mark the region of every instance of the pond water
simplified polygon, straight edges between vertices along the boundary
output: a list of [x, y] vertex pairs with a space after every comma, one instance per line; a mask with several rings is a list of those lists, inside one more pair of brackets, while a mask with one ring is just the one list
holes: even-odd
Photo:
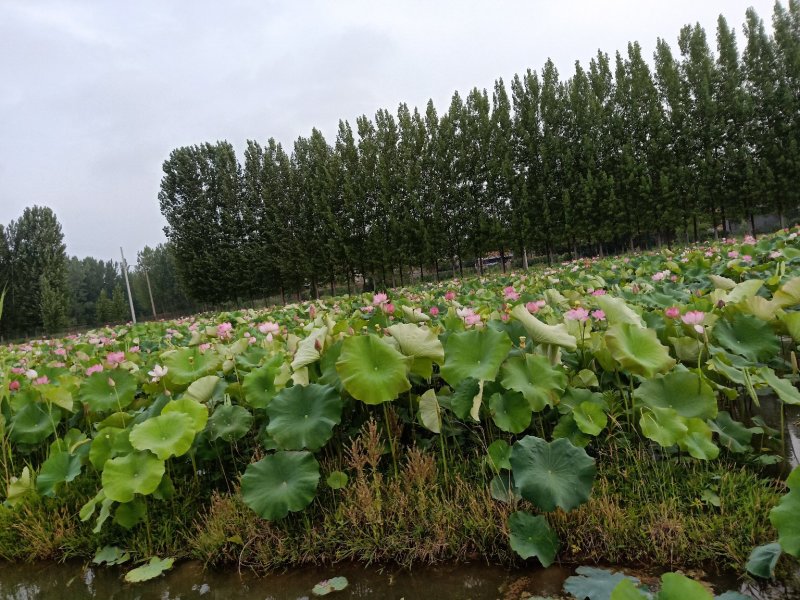
[[[188, 562], [176, 566], [172, 571], [157, 579], [136, 585], [127, 584], [122, 580], [123, 570], [109, 567], [95, 568], [76, 563], [0, 564], [0, 600], [195, 600], [298, 600], [315, 598], [311, 591], [314, 585], [327, 578], [344, 575], [349, 581], [348, 589], [329, 595], [336, 600], [361, 599], [409, 600], [416, 599], [451, 600], [518, 600], [532, 596], [560, 598], [564, 580], [573, 573], [573, 569], [559, 566], [512, 571], [484, 565], [468, 565], [419, 568], [409, 571], [375, 567], [366, 568], [349, 564], [330, 567], [296, 569], [289, 572], [257, 577], [248, 573], [239, 574], [234, 569], [224, 571], [204, 570], [201, 564]], [[800, 598], [800, 587], [790, 589], [781, 585], [759, 590], [737, 581], [735, 577], [705, 578], [718, 593], [734, 589], [761, 600]], [[645, 582], [655, 581], [655, 577], [633, 572]]]

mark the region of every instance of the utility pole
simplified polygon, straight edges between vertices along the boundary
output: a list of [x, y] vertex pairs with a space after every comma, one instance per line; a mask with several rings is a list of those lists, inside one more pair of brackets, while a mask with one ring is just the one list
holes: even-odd
[[124, 255], [122, 246], [120, 249], [122, 261], [122, 265], [121, 265], [127, 289], [130, 309], [133, 323], [136, 324], [136, 317], [134, 308], [128, 274], [127, 264]]
[[154, 302], [147, 268], [145, 268], [144, 271], [145, 276], [148, 289], [149, 296], [153, 315], [154, 318], [157, 318], [156, 310]]

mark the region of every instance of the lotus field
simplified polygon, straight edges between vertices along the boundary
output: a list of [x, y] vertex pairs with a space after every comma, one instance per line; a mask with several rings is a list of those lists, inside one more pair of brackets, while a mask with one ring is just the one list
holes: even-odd
[[[467, 463], [487, 472], [485, 481], [495, 502], [507, 505], [507, 544], [522, 558], [536, 557], [545, 567], [556, 561], [561, 545], [551, 520], [583, 506], [593, 494], [601, 449], [623, 443], [639, 445], [659, 461], [731, 461], [761, 471], [784, 460], [785, 435], [756, 416], [761, 403], [776, 403], [783, 418], [786, 405], [800, 405], [796, 351], [800, 338], [800, 244], [797, 231], [786, 230], [773, 235], [620, 257], [583, 259], [551, 267], [287, 305], [97, 330], [63, 339], [39, 340], [0, 348], [2, 464], [4, 511], [24, 511], [26, 506], [90, 487], [78, 517], [91, 525], [99, 547], [114, 541], [113, 531], [147, 529], [159, 503], [176, 500], [199, 483], [236, 496], [258, 516], [273, 523], [310, 508], [321, 493], [346, 488], [355, 473], [326, 467], [352, 449], [352, 439], [370, 423], [384, 434], [385, 478], [396, 476], [405, 453], [412, 447], [433, 455], [442, 480]], [[800, 472], [794, 471], [769, 515], [777, 542], [755, 551], [749, 569], [769, 577], [781, 553], [800, 555]], [[128, 558], [118, 548], [106, 545], [97, 558], [111, 563]], [[172, 562], [153, 557], [142, 569], [160, 572]]]

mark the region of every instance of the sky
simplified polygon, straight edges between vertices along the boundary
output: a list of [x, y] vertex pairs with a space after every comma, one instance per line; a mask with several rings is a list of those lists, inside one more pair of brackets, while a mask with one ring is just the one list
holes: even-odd
[[291, 149], [292, 141], [318, 127], [332, 143], [339, 119], [354, 121], [361, 114], [373, 116], [380, 107], [395, 111], [400, 102], [423, 107], [431, 97], [441, 115], [455, 90], [464, 94], [473, 87], [490, 89], [499, 76], [508, 84], [515, 73], [540, 68], [550, 56], [565, 79], [573, 72], [575, 59], [585, 63], [600, 49], [612, 55], [637, 39], [651, 58], [658, 36], [667, 40], [677, 55], [677, 36], [683, 24], [700, 22], [713, 45], [717, 16], [722, 13], [739, 33], [749, 5], [769, 24], [774, 0], [575, 0], [569, 1], [377, 0], [256, 0], [96, 1], [0, 0], [0, 224], [19, 217], [27, 205], [51, 206], [62, 224], [68, 254], [118, 260], [120, 245], [132, 263], [139, 249], [165, 241], [158, 199], [162, 163], [176, 147], [220, 140], [230, 140], [241, 156], [247, 139], [264, 142], [271, 136]]

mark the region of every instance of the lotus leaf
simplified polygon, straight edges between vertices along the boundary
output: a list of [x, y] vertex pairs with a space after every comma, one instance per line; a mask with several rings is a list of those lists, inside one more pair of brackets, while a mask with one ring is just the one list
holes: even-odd
[[626, 323], [640, 327], [644, 325], [642, 317], [628, 306], [622, 298], [603, 295], [596, 298], [597, 303], [603, 311], [609, 324], [613, 325], [621, 323]]
[[427, 327], [410, 324], [396, 324], [387, 328], [391, 336], [399, 342], [400, 350], [404, 355], [416, 358], [426, 358], [439, 364], [443, 362], [445, 357], [442, 343], [431, 329]]
[[639, 579], [625, 575], [620, 572], [614, 572], [604, 569], [581, 566], [576, 569], [576, 574], [567, 578], [563, 587], [564, 591], [581, 600], [608, 600], [617, 586], [622, 582], [626, 580], [638, 587], [640, 583]]
[[758, 369], [757, 376], [772, 388], [784, 404], [796, 405], [800, 405], [800, 391], [787, 379], [778, 377], [772, 369], [768, 367], [763, 367]]
[[245, 376], [243, 382], [243, 388], [245, 395], [245, 400], [248, 405], [254, 408], [262, 409], [266, 407], [276, 394], [276, 389], [275, 380], [283, 363], [283, 355], [277, 355], [262, 366], [252, 371]]
[[126, 529], [130, 530], [136, 525], [145, 519], [147, 512], [147, 506], [143, 499], [135, 498], [131, 502], [123, 503], [118, 505], [115, 511], [114, 522]]
[[463, 379], [472, 378], [480, 380], [494, 380], [502, 363], [513, 346], [506, 333], [497, 331], [490, 328], [485, 328], [480, 330], [474, 329], [459, 333], [449, 334], [445, 346], [445, 363], [441, 370], [442, 377], [452, 386], [457, 386]]
[[714, 419], [717, 414], [717, 399], [711, 387], [698, 375], [689, 371], [673, 371], [663, 376], [649, 379], [640, 385], [635, 391], [634, 396], [637, 401], [650, 408], [673, 408], [680, 416], [688, 418], [697, 417], [703, 419]]
[[613, 589], [610, 596], [610, 600], [650, 600], [651, 596], [641, 591], [633, 582], [628, 579], [622, 579]]
[[132, 452], [133, 448], [129, 440], [130, 431], [124, 429], [113, 427], [107, 427], [98, 431], [95, 438], [92, 441], [89, 453], [89, 459], [91, 463], [96, 469], [101, 470], [108, 459], [124, 454]]
[[11, 420], [9, 436], [13, 442], [27, 444], [37, 444], [54, 434], [54, 424], [58, 424], [62, 417], [62, 411], [57, 407], [36, 403], [31, 403], [24, 406], [20, 411], [15, 414]]
[[522, 499], [513, 481], [513, 477], [510, 471], [504, 470], [493, 477], [490, 483], [490, 492], [493, 499], [509, 504], [512, 504]]
[[320, 357], [322, 347], [324, 346], [328, 331], [328, 327], [319, 327], [312, 330], [307, 337], [300, 341], [293, 359], [291, 366], [294, 371], [298, 370], [317, 361]]
[[462, 380], [455, 388], [449, 400], [449, 406], [459, 419], [465, 419], [471, 413], [477, 397], [479, 404], [482, 393], [482, 382], [470, 377]]
[[755, 296], [758, 291], [763, 285], [763, 281], [758, 279], [751, 279], [736, 284], [734, 288], [729, 291], [725, 297], [725, 302], [729, 304], [735, 304], [739, 302], [747, 300]]
[[517, 434], [527, 429], [530, 424], [532, 417], [531, 409], [528, 402], [520, 392], [508, 392], [503, 394], [497, 393], [493, 394], [488, 400], [487, 405], [495, 425], [502, 430], [508, 432]]
[[716, 419], [708, 423], [712, 430], [718, 434], [719, 438], [720, 444], [735, 453], [743, 453], [752, 450], [750, 443], [753, 435], [762, 431], [760, 428], [747, 428], [741, 423], [732, 419], [731, 415], [726, 411], [720, 411]]
[[434, 433], [441, 433], [441, 413], [439, 404], [436, 395], [435, 390], [431, 389], [423, 393], [419, 400], [419, 421], [425, 428]]
[[347, 578], [339, 576], [341, 577], [336, 577], [326, 580], [320, 582], [312, 588], [312, 594], [319, 596], [325, 596], [337, 591], [341, 591], [348, 587], [349, 584]]
[[691, 418], [684, 420], [687, 427], [687, 433], [683, 438], [678, 440], [678, 444], [681, 450], [688, 452], [693, 457], [702, 460], [714, 460], [719, 454], [719, 448], [712, 442], [712, 430], [706, 422], [699, 418]]
[[215, 390], [220, 383], [224, 383], [222, 379], [216, 375], [208, 375], [197, 380], [191, 383], [187, 389], [184, 397], [191, 398], [199, 402], [204, 404], [210, 401], [215, 395]]
[[778, 541], [784, 551], [796, 557], [800, 557], [800, 467], [796, 467], [787, 479], [786, 484], [790, 491], [782, 497], [777, 506], [770, 511], [769, 519], [778, 532]]
[[141, 451], [150, 450], [162, 461], [173, 456], [181, 456], [187, 452], [191, 446], [195, 436], [194, 421], [189, 415], [181, 412], [170, 412], [150, 419], [133, 427], [129, 436], [129, 441], [134, 448]]
[[542, 439], [532, 436], [526, 436], [512, 446], [510, 461], [515, 482], [522, 496], [541, 510], [549, 512], [559, 507], [566, 511], [572, 510], [588, 500], [596, 472], [595, 461], [581, 448], [576, 447], [566, 439], [557, 439], [549, 443]]
[[266, 432], [273, 438], [280, 448], [288, 450], [297, 450], [308, 449], [314, 451], [324, 446], [331, 437], [333, 429], [341, 420], [343, 401], [336, 389], [327, 385], [310, 384], [306, 386], [295, 386], [284, 389], [276, 395], [266, 408], [270, 421]]
[[103, 548], [98, 550], [93, 558], [92, 563], [97, 565], [106, 564], [110, 566], [122, 564], [126, 562], [130, 559], [130, 554], [115, 546], [104, 546]]
[[713, 600], [712, 594], [700, 583], [678, 573], [665, 573], [661, 578], [661, 588], [658, 596], [659, 600]]
[[502, 440], [495, 440], [487, 449], [487, 453], [493, 470], [497, 472], [504, 469], [511, 470], [511, 465], [509, 461], [511, 452], [511, 448], [507, 442], [501, 439]]
[[125, 456], [109, 459], [106, 463], [102, 473], [102, 484], [105, 495], [108, 500], [119, 502], [130, 502], [136, 494], [148, 495], [154, 492], [158, 486], [165, 472], [165, 463], [149, 452], [134, 452]]
[[133, 569], [126, 574], [124, 580], [130, 583], [136, 583], [150, 580], [155, 578], [172, 568], [174, 562], [174, 558], [160, 559], [153, 556], [147, 564]]
[[220, 439], [225, 442], [231, 442], [241, 438], [248, 432], [254, 420], [253, 415], [242, 406], [234, 405], [221, 405], [216, 408], [214, 412], [208, 420], [207, 427], [209, 434], [209, 439], [213, 441]]
[[409, 390], [411, 386], [406, 374], [411, 360], [374, 335], [358, 335], [347, 338], [343, 341], [341, 354], [336, 364], [336, 369], [347, 392], [355, 398], [372, 405], [394, 400], [401, 393]]
[[284, 518], [288, 513], [303, 510], [311, 503], [315, 495], [320, 476], [318, 463], [309, 452], [282, 451], [268, 456], [248, 466], [241, 480], [241, 491], [244, 502], [261, 517], [268, 520], [276, 520]]
[[346, 486], [348, 482], [348, 478], [347, 474], [341, 471], [334, 471], [329, 474], [326, 480], [327, 485], [334, 490], [342, 489]]
[[81, 460], [79, 456], [70, 454], [66, 451], [62, 451], [50, 455], [46, 461], [42, 464], [40, 471], [36, 479], [36, 488], [40, 495], [47, 496], [54, 496], [59, 484], [73, 481], [81, 473]]
[[646, 437], [655, 441], [663, 447], [669, 447], [677, 443], [687, 435], [688, 429], [684, 419], [673, 408], [649, 407], [642, 410], [639, 423], [643, 433]]
[[568, 440], [577, 447], [585, 448], [590, 443], [592, 438], [581, 431], [572, 413], [562, 415], [553, 430], [553, 439], [563, 438]]
[[744, 314], [737, 314], [730, 320], [719, 319], [713, 329], [714, 337], [723, 347], [754, 362], [764, 362], [775, 356], [781, 348], [779, 342], [770, 325], [753, 316]]
[[753, 549], [746, 564], [746, 570], [751, 574], [757, 577], [768, 579], [773, 577], [777, 563], [782, 553], [781, 545], [777, 542], [774, 542], [759, 546]]
[[612, 357], [626, 370], [634, 374], [649, 378], [653, 378], [656, 374], [667, 372], [675, 365], [676, 361], [670, 357], [667, 347], [661, 344], [654, 330], [642, 328], [626, 323], [610, 326], [606, 333], [605, 340]]
[[79, 391], [79, 400], [87, 404], [93, 412], [106, 412], [112, 410], [121, 410], [130, 405], [136, 395], [137, 385], [135, 377], [121, 369], [110, 370], [91, 374], [82, 384]]
[[533, 516], [523, 511], [518, 511], [511, 514], [508, 521], [510, 532], [510, 544], [513, 550], [524, 559], [536, 556], [545, 568], [552, 564], [558, 551], [559, 541], [557, 534], [551, 529], [544, 516], [540, 515]]
[[577, 347], [577, 339], [569, 333], [565, 324], [549, 325], [544, 323], [530, 314], [524, 305], [521, 304], [514, 307], [511, 312], [511, 316], [521, 322], [531, 340], [535, 344], [558, 346], [570, 351], [574, 351]]
[[501, 383], [505, 388], [521, 392], [529, 404], [531, 410], [539, 412], [547, 406], [555, 406], [561, 397], [567, 385], [567, 377], [560, 365], [555, 368], [545, 356], [527, 354], [523, 356], [514, 356], [505, 361], [501, 368]]
[[164, 364], [168, 369], [168, 377], [170, 381], [179, 386], [188, 385], [202, 377], [212, 374], [221, 367], [223, 359], [215, 350], [209, 349], [204, 352], [198, 347], [188, 347], [173, 351], [164, 355]]
[[578, 428], [585, 434], [592, 436], [597, 436], [607, 426], [607, 416], [602, 407], [592, 401], [584, 401], [574, 409], [572, 415]]
[[7, 486], [6, 502], [11, 506], [15, 506], [25, 499], [30, 494], [34, 494], [36, 489], [34, 479], [31, 474], [28, 466], [25, 466], [22, 471], [19, 477], [11, 477]]
[[205, 428], [209, 417], [207, 407], [194, 399], [185, 396], [169, 402], [163, 408], [161, 414], [165, 415], [173, 413], [179, 413], [188, 416], [192, 420], [191, 429], [197, 434]]

